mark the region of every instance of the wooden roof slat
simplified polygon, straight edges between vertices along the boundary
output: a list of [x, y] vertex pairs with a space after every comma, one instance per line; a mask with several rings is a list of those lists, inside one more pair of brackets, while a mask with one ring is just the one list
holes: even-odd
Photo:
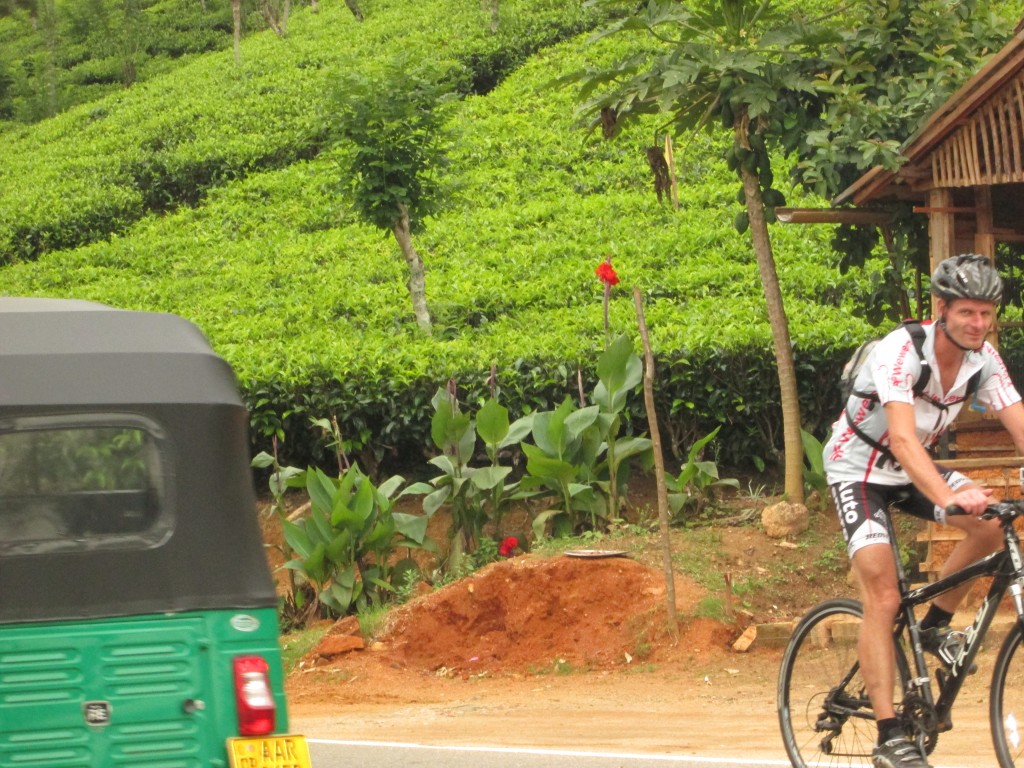
[[[1013, 172], [1015, 165], [1009, 151], [1011, 144], [1006, 141], [1003, 146], [1003, 151], [1000, 156], [1000, 166], [995, 175], [995, 179], [1005, 182]], [[998, 129], [1000, 137], [1009, 137], [1012, 128], [1009, 120], [1005, 103], [1002, 99], [996, 99], [994, 105], [998, 118]]]
[[1019, 76], [1014, 83], [1014, 98], [1011, 104], [1012, 115], [1015, 119], [1010, 135], [1012, 143], [1014, 166], [1019, 169], [1024, 168], [1024, 156], [1022, 156], [1021, 135], [1024, 130], [1024, 78]]
[[[890, 184], [898, 180], [911, 190], [991, 185], [1024, 181], [1024, 70], [984, 104], [962, 125], [954, 129], [917, 164], [905, 166], [891, 177]], [[930, 188], [916, 183], [910, 174], [915, 167], [920, 168], [924, 161], [930, 166]], [[886, 192], [892, 193], [896, 187], [890, 186]]]
[[[864, 174], [832, 201], [833, 206], [851, 202], [860, 205], [884, 195], [899, 194], [895, 182], [907, 178], [906, 173], [913, 165], [931, 167], [933, 175], [938, 174], [934, 156], [939, 146], [947, 141], [972, 116], [977, 117], [976, 111], [1007, 85], [1019, 92], [1021, 71], [1024, 66], [1024, 19], [1013, 38], [999, 51], [904, 143], [902, 151], [908, 162], [898, 171], [888, 171], [881, 167], [875, 167]], [[1016, 153], [1020, 138], [1011, 132], [1009, 139], [1015, 150], [1010, 176], [1024, 179], [1024, 171]], [[954, 162], [953, 156], [947, 154], [938, 164]], [[1015, 106], [1012, 123], [1018, 123], [1020, 113]], [[944, 177], [957, 169], [944, 168], [941, 172]], [[987, 167], [985, 177], [992, 173], [992, 169]], [[1001, 121], [1005, 125], [1005, 114]]]
[[980, 162], [982, 174], [991, 174], [993, 166], [992, 145], [994, 142], [998, 141], [998, 137], [991, 134], [991, 127], [989, 119], [990, 111], [988, 108], [983, 108], [979, 114]]

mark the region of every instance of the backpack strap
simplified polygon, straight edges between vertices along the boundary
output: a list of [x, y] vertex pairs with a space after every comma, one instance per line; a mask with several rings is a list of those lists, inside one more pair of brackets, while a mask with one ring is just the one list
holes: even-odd
[[[905, 320], [902, 324], [910, 336], [915, 348], [920, 363], [921, 371], [912, 388], [915, 398], [922, 395], [931, 377], [931, 367], [924, 353], [925, 331], [920, 321], [914, 320]], [[878, 401], [878, 392], [867, 392], [854, 389], [851, 393], [863, 399]]]
[[[921, 396], [925, 389], [930, 379], [932, 371], [929, 363], [924, 353], [923, 347], [925, 339], [925, 332], [923, 326], [919, 321], [914, 320], [912, 321], [905, 321], [903, 325], [908, 332], [912, 340], [920, 362], [921, 367], [921, 371], [912, 389], [916, 398]], [[877, 392], [875, 396], [877, 399]]]

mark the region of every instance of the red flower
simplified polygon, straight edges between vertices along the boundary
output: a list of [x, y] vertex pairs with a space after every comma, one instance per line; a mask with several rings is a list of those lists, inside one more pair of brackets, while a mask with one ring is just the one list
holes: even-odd
[[620, 281], [611, 263], [610, 259], [607, 259], [598, 265], [595, 272], [601, 282], [609, 286], [613, 286], [619, 283]]
[[514, 554], [514, 550], [518, 547], [518, 538], [511, 536], [504, 538], [498, 550], [498, 554], [503, 557], [510, 557]]

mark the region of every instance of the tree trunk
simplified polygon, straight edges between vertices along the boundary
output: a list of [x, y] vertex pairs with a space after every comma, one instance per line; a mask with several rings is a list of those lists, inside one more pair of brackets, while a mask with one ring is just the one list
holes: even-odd
[[362, 22], [364, 19], [363, 12], [358, 4], [357, 0], [344, 0], [347, 6], [353, 14], [358, 21]]
[[38, 4], [39, 21], [44, 40], [46, 53], [42, 82], [43, 91], [41, 100], [44, 105], [44, 113], [46, 117], [52, 117], [58, 113], [57, 60], [59, 48], [58, 31], [57, 9], [55, 0], [41, 0]]
[[425, 286], [425, 271], [422, 259], [412, 244], [410, 225], [408, 211], [404, 204], [399, 203], [399, 217], [392, 226], [393, 232], [409, 268], [408, 288], [410, 293], [414, 313], [418, 326], [428, 334], [431, 330], [431, 321], [426, 301]]
[[498, 31], [500, 22], [499, 17], [499, 0], [490, 0], [490, 32], [495, 33]]
[[268, 0], [264, 0], [261, 7], [264, 18], [269, 26], [275, 33], [279, 37], [283, 36], [283, 30], [277, 19], [275, 10]]
[[234, 60], [237, 65], [240, 61], [240, 47], [241, 25], [241, 0], [231, 0], [232, 13], [233, 19], [233, 40]]
[[[798, 393], [792, 345], [764, 210], [764, 205], [758, 178], [754, 173], [741, 165], [741, 174], [751, 235], [763, 287], [775, 351], [780, 389], [784, 440], [785, 492], [789, 502], [802, 504], [804, 500], [803, 487], [803, 451], [800, 429], [801, 425]], [[738, 146], [746, 142], [746, 126], [736, 122], [736, 139]]]

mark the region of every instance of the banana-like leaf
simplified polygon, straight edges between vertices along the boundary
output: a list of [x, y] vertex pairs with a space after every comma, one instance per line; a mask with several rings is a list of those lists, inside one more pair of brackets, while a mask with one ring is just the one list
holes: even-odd
[[482, 490], [490, 490], [503, 483], [504, 479], [511, 473], [512, 467], [492, 466], [477, 469], [470, 478], [474, 486]]
[[416, 515], [405, 513], [394, 513], [393, 517], [396, 529], [400, 533], [407, 539], [418, 544], [423, 544], [425, 539], [429, 518], [424, 515]]

